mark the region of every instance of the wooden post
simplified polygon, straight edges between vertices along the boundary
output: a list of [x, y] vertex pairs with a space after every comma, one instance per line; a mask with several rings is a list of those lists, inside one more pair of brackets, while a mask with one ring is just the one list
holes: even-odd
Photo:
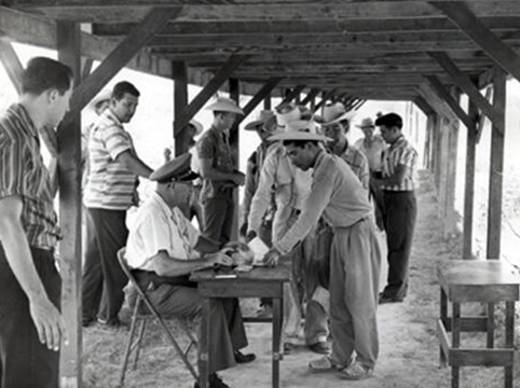
[[188, 98], [187, 69], [185, 62], [179, 61], [172, 61], [172, 77], [174, 81], [174, 112], [173, 135], [175, 146], [175, 156], [178, 156], [188, 151], [185, 139], [187, 133], [181, 129], [184, 127], [178, 127], [183, 124], [175, 118], [179, 117], [187, 106]]
[[21, 79], [23, 72], [23, 67], [11, 43], [5, 40], [0, 38], [0, 60], [4, 66], [7, 74], [14, 86], [18, 94], [22, 93], [21, 92]]
[[[500, 259], [501, 222], [502, 206], [502, 179], [504, 159], [505, 124], [501, 129], [493, 122], [491, 140], [491, 154], [489, 184], [488, 217], [487, 240], [487, 252], [486, 250], [487, 259]], [[493, 83], [493, 106], [505, 116], [506, 92], [506, 74], [500, 71], [496, 73]]]
[[[457, 157], [457, 150], [459, 126], [459, 121], [451, 121], [447, 132], [446, 169], [445, 180], [446, 178], [445, 189], [446, 195], [444, 205], [444, 223], [445, 221], [444, 233], [445, 237], [451, 237], [456, 232], [455, 194]], [[459, 100], [458, 95], [455, 99]]]
[[[230, 137], [230, 143], [232, 151], [235, 161], [235, 167], [238, 171], [239, 167], [239, 160], [240, 156], [239, 149], [239, 125], [235, 125], [231, 128]], [[233, 197], [235, 206], [234, 217], [232, 229], [231, 234], [231, 240], [238, 240], [239, 206], [239, 190], [235, 189], [233, 192]], [[240, 99], [239, 80], [235, 78], [230, 78], [228, 82], [229, 82], [229, 94], [230, 98], [236, 102], [239, 107], [240, 105]]]
[[266, 97], [265, 97], [263, 101], [264, 105], [264, 109], [266, 110], [270, 110], [271, 108], [271, 95], [270, 91]]
[[473, 101], [469, 99], [468, 115], [475, 123], [474, 128], [468, 128], [467, 133], [465, 173], [464, 211], [463, 216], [463, 247], [462, 256], [465, 261], [473, 258], [472, 249], [473, 216], [474, 206], [475, 167], [476, 153], [476, 139], [477, 131], [478, 111], [477, 107]]
[[[80, 165], [81, 149], [81, 117], [78, 110], [67, 122], [59, 126], [57, 135], [58, 141], [59, 202], [60, 225], [65, 237], [60, 243], [60, 270], [62, 278], [62, 295], [61, 308], [68, 339], [68, 345], [62, 346], [60, 372], [61, 387], [68, 388], [76, 388], [81, 386], [82, 371], [81, 366], [82, 336], [81, 315], [81, 276], [82, 272], [81, 253], [81, 173]], [[59, 21], [57, 25], [57, 37], [58, 59], [72, 68], [74, 75], [74, 84], [78, 85], [81, 72], [81, 60], [80, 27], [78, 23]]]

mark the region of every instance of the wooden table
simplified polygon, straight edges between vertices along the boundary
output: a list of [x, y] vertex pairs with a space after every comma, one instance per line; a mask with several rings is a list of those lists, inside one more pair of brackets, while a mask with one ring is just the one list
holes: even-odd
[[272, 343], [272, 387], [279, 388], [279, 362], [282, 357], [281, 346], [283, 307], [283, 290], [284, 282], [289, 282], [290, 272], [290, 263], [280, 263], [276, 268], [254, 268], [251, 272], [241, 273], [233, 273], [237, 277], [229, 278], [224, 277], [225, 273], [208, 270], [200, 271], [193, 273], [190, 279], [198, 283], [198, 291], [204, 298], [201, 326], [201, 336], [199, 346], [199, 383], [201, 388], [208, 388], [208, 374], [209, 356], [208, 349], [210, 332], [208, 323], [211, 304], [218, 298], [263, 297], [273, 298], [273, 311], [272, 326], [273, 330]]
[[[517, 270], [509, 264], [498, 260], [479, 261], [475, 260], [454, 260], [440, 264], [438, 268], [438, 276], [441, 290], [440, 309], [440, 318], [437, 324], [438, 335], [440, 342], [440, 355], [441, 367], [448, 363], [452, 368], [452, 388], [459, 387], [459, 370], [461, 366], [503, 366], [505, 370], [505, 387], [513, 387], [513, 379], [514, 349], [513, 350], [514, 331], [515, 301], [519, 300], [519, 292], [520, 276]], [[494, 311], [495, 303], [504, 302], [506, 306], [505, 329], [505, 348], [494, 348]], [[462, 331], [487, 332], [487, 348], [460, 348], [460, 335]], [[487, 303], [487, 316], [469, 317], [461, 317], [460, 305], [464, 302], [478, 302]], [[448, 301], [452, 302], [452, 318], [448, 317]], [[452, 339], [450, 343], [446, 332], [452, 330]]]

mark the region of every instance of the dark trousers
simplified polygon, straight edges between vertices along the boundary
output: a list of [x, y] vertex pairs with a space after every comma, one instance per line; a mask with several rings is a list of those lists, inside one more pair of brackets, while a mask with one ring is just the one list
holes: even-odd
[[[7, 262], [4, 252], [0, 245], [0, 388], [57, 388], [59, 384], [59, 352], [51, 351], [44, 345], [40, 343], [36, 329], [30, 315], [29, 302]], [[44, 286], [48, 297], [54, 305], [60, 308], [61, 280], [55, 266], [53, 253], [45, 250], [31, 248], [32, 257], [38, 274]]]
[[203, 225], [203, 234], [208, 237], [220, 242], [223, 244], [229, 242], [231, 239], [231, 232], [233, 223], [234, 209], [233, 195], [231, 189], [228, 197], [207, 198], [202, 201]]
[[125, 223], [126, 211], [86, 208], [86, 216], [90, 219], [86, 222], [92, 223], [95, 237], [94, 243], [86, 247], [85, 260], [82, 281], [82, 294], [83, 320], [88, 321], [94, 319], [96, 315], [100, 319], [109, 323], [117, 322], [118, 313], [124, 299], [123, 289], [127, 282], [127, 278], [121, 268], [117, 259], [117, 251], [126, 245], [128, 233]]
[[409, 260], [417, 212], [417, 207], [415, 195], [413, 191], [392, 192], [393, 191], [383, 191], [384, 210], [385, 208], [384, 219], [388, 252], [387, 257], [389, 268], [388, 273], [387, 284], [383, 292], [384, 296], [401, 300], [406, 296], [408, 285], [408, 270]]

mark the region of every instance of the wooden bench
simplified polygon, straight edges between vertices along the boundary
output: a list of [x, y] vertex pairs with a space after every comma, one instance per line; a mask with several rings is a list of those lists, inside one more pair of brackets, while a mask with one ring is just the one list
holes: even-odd
[[[438, 276], [441, 294], [440, 301], [440, 318], [437, 323], [437, 330], [440, 343], [440, 360], [441, 366], [451, 365], [452, 371], [452, 388], [459, 387], [459, 369], [463, 366], [502, 366], [505, 370], [505, 387], [513, 387], [513, 375], [514, 353], [513, 345], [514, 333], [515, 301], [519, 300], [519, 292], [520, 276], [515, 268], [509, 264], [496, 260], [479, 261], [475, 260], [453, 260], [438, 265]], [[494, 348], [494, 313], [495, 303], [505, 302], [506, 309], [505, 324], [505, 348]], [[465, 332], [487, 332], [486, 348], [460, 348], [460, 333]], [[487, 316], [469, 317], [461, 317], [461, 305], [465, 302], [481, 302], [487, 304]], [[448, 318], [448, 301], [452, 302], [452, 316]], [[447, 334], [448, 330], [452, 332], [451, 345]]]

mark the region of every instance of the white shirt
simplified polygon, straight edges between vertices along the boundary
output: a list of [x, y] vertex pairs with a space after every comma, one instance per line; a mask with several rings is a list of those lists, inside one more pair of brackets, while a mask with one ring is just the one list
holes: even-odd
[[146, 270], [151, 270], [151, 264], [150, 259], [161, 250], [166, 251], [169, 256], [181, 260], [187, 260], [200, 258], [200, 254], [193, 248], [201, 234], [185, 217], [177, 207], [171, 209], [159, 195], [154, 192], [146, 203], [140, 206], [131, 225], [128, 225], [129, 233], [126, 249], [127, 260], [130, 267]]

